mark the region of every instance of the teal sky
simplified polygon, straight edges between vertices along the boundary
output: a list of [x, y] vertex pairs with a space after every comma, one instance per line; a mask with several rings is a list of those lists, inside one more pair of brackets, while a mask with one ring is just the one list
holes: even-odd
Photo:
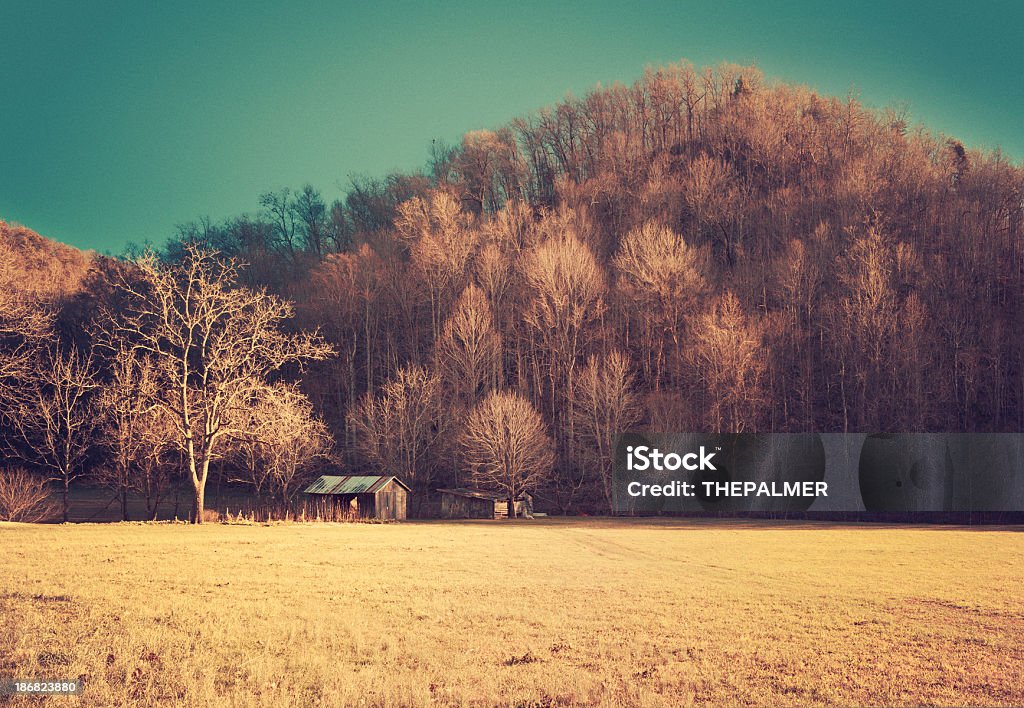
[[333, 201], [352, 174], [379, 175], [423, 166], [432, 137], [454, 142], [466, 130], [499, 126], [514, 117], [603, 83], [634, 81], [645, 67], [687, 58], [698, 66], [726, 61], [757, 64], [769, 78], [808, 84], [825, 93], [844, 95], [852, 88], [868, 106], [907, 104], [913, 119], [975, 147], [997, 147], [1018, 162], [1024, 154], [1024, 2], [781, 2], [648, 2], [356, 3], [183, 1], [168, 3], [1, 0], [0, 17], [0, 216], [75, 246], [118, 252], [128, 240], [163, 242], [178, 223], [204, 216], [218, 219], [256, 210], [259, 192], [311, 182]]

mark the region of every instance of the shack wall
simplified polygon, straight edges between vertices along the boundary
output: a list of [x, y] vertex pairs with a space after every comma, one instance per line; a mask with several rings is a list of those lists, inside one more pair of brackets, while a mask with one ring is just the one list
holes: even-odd
[[375, 502], [376, 518], [387, 520], [405, 520], [407, 516], [407, 509], [408, 503], [406, 490], [393, 482], [377, 492]]
[[453, 519], [462, 518], [491, 519], [495, 518], [495, 506], [492, 500], [461, 496], [442, 492], [440, 510], [440, 517]]

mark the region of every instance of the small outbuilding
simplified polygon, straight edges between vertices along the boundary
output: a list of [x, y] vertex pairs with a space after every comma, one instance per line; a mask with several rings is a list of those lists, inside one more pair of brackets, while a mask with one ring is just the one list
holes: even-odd
[[[481, 519], [499, 519], [508, 517], [508, 498], [502, 494], [484, 490], [468, 488], [438, 489], [440, 497], [440, 517], [452, 519], [462, 518]], [[528, 493], [524, 493], [514, 500], [516, 517], [529, 516], [532, 512], [532, 498]]]
[[405, 520], [407, 516], [409, 486], [394, 476], [374, 475], [322, 476], [305, 489], [307, 515], [327, 519], [356, 517], [386, 520]]

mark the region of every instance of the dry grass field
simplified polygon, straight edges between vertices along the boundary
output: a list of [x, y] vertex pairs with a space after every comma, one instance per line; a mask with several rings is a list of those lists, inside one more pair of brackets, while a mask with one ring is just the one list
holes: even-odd
[[532, 522], [431, 522], [379, 525], [188, 526], [175, 524], [0, 525], [0, 676], [84, 677], [84, 697], [48, 699], [51, 704], [132, 705], [605, 705], [1024, 705], [1024, 535], [1013, 529], [910, 528], [876, 525], [658, 520], [644, 521], [539, 519]]

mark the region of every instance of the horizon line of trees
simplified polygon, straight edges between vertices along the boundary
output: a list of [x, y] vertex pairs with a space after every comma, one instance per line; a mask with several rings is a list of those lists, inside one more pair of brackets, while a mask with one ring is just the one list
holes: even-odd
[[[184, 225], [163, 250], [160, 262], [179, 268], [199, 249], [250, 265], [236, 273], [239, 288], [296, 303], [293, 317], [281, 317], [282, 332], [317, 331], [333, 357], [314, 356], [293, 394], [308, 402], [307, 416], [324, 427], [299, 437], [334, 438], [333, 455], [344, 467], [399, 474], [421, 495], [436, 486], [486, 478], [498, 487], [501, 469], [483, 463], [468, 441], [513, 409], [521, 411], [513, 428], [534, 430], [546, 469], [528, 475], [546, 503], [561, 511], [609, 509], [612, 436], [629, 428], [690, 431], [1024, 431], [1024, 249], [1024, 171], [997, 153], [982, 153], [910, 125], [901, 111], [868, 111], [854, 97], [825, 98], [804, 87], [767, 83], [755, 68], [727, 65], [699, 71], [683, 62], [647, 71], [636, 84], [597, 89], [492, 130], [468, 132], [457, 146], [434, 143], [424, 172], [355, 181], [345, 196], [329, 205], [314, 187], [265, 193], [257, 216]], [[81, 293], [65, 309], [65, 326], [72, 333], [111, 297], [120, 260], [98, 258]], [[291, 371], [267, 377], [271, 384], [299, 379]], [[538, 416], [540, 427], [525, 422], [523, 402]]]

